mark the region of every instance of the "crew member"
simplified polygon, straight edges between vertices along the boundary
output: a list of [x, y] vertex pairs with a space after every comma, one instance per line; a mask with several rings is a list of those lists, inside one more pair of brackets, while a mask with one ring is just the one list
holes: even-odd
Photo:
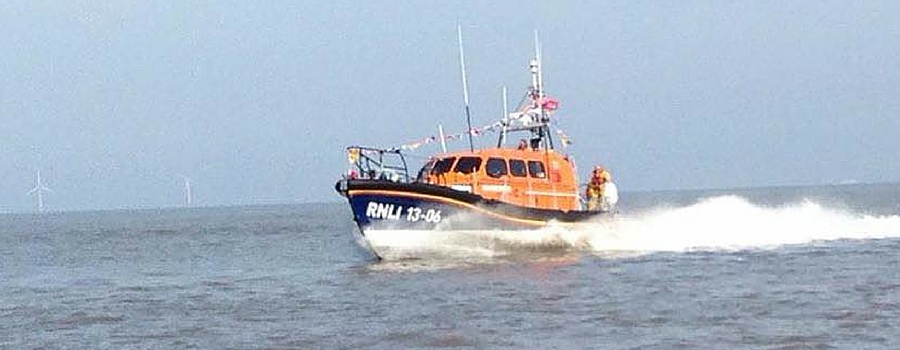
[[605, 184], [612, 176], [603, 167], [598, 165], [593, 170], [591, 179], [587, 186], [586, 192], [586, 196], [588, 203], [588, 210], [600, 210], [602, 207], [602, 200], [604, 193]]
[[528, 144], [526, 140], [524, 139], [520, 139], [517, 146], [517, 150], [525, 150], [528, 146]]

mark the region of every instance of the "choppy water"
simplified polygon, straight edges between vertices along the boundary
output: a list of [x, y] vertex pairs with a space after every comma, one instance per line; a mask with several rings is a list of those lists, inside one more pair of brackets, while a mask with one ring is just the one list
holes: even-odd
[[429, 259], [376, 262], [357, 243], [348, 208], [343, 204], [94, 212], [35, 215], [0, 215], [0, 348], [143, 349], [495, 348], [712, 349], [900, 349], [900, 185], [858, 185], [854, 186], [755, 189], [735, 191], [624, 193], [622, 213], [614, 220], [571, 231], [547, 230], [522, 238], [484, 232], [475, 240], [438, 248], [453, 252]]

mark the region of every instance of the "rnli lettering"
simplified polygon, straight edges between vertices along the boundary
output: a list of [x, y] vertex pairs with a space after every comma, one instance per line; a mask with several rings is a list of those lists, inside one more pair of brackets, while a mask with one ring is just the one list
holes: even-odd
[[367, 207], [366, 216], [372, 218], [376, 219], [380, 219], [399, 220], [403, 209], [403, 207], [398, 205], [373, 202], [370, 202]]
[[409, 222], [417, 222], [422, 221], [430, 223], [437, 223], [441, 222], [441, 210], [429, 209], [425, 210], [417, 207], [409, 207], [405, 208], [405, 216], [401, 215], [404, 213], [404, 207], [400, 205], [373, 202], [369, 202], [366, 209], [366, 216], [373, 219], [400, 220], [404, 218]]

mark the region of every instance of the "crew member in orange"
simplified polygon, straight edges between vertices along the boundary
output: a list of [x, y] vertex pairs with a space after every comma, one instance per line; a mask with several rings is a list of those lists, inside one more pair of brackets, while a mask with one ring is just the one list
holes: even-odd
[[587, 186], [586, 193], [587, 202], [588, 206], [588, 210], [599, 210], [603, 207], [601, 206], [604, 189], [604, 184], [611, 179], [611, 175], [603, 167], [598, 165], [593, 170], [591, 179]]
[[528, 145], [525, 139], [520, 139], [518, 143], [517, 148], [519, 150], [525, 150], [528, 146]]

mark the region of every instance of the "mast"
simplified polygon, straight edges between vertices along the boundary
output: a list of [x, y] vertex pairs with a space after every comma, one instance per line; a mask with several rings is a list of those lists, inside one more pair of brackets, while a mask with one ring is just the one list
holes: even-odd
[[551, 131], [551, 119], [553, 111], [558, 107], [558, 101], [547, 96], [544, 88], [542, 74], [542, 54], [539, 39], [535, 30], [534, 57], [529, 61], [528, 68], [531, 77], [531, 81], [525, 93], [515, 109], [511, 113], [506, 109], [508, 105], [505, 86], [503, 90], [504, 114], [500, 122], [501, 132], [496, 146], [502, 147], [511, 132], [528, 132], [531, 150], [537, 150], [541, 149], [548, 152], [555, 148]]
[[[537, 75], [536, 80], [537, 84], [536, 87], [538, 94], [537, 98], [543, 98], [544, 96], [542, 76], [542, 70], [541, 72], [542, 64], [542, 60], [540, 46], [539, 41], [538, 32], [536, 29], [534, 33], [535, 37], [535, 58], [537, 65]], [[541, 107], [542, 113], [543, 115], [543, 107]]]
[[536, 93], [535, 97], [537, 102], [540, 114], [540, 121], [542, 125], [539, 130], [538, 136], [544, 143], [543, 148], [548, 151], [554, 148], [553, 141], [549, 125], [549, 118], [545, 109], [544, 108], [544, 97], [546, 97], [543, 84], [542, 73], [542, 57], [538, 31], [534, 30], [535, 54], [535, 62], [533, 70]]
[[470, 146], [470, 151], [474, 152], [474, 147], [472, 137], [472, 128], [470, 111], [468, 90], [463, 47], [461, 29], [461, 27], [458, 23], [458, 42], [459, 46], [460, 60], [462, 79], [467, 125], [467, 130], [468, 138]]
[[507, 90], [506, 86], [503, 86], [502, 89], [503, 114], [501, 119], [502, 127], [500, 138], [498, 141], [498, 148], [502, 147], [506, 140], [509, 122], [508, 120], [509, 116], [508, 107], [507, 94]]
[[443, 128], [441, 124], [439, 124], [439, 134], [442, 150], [443, 153], [447, 153], [446, 143], [445, 136], [443, 130]]

